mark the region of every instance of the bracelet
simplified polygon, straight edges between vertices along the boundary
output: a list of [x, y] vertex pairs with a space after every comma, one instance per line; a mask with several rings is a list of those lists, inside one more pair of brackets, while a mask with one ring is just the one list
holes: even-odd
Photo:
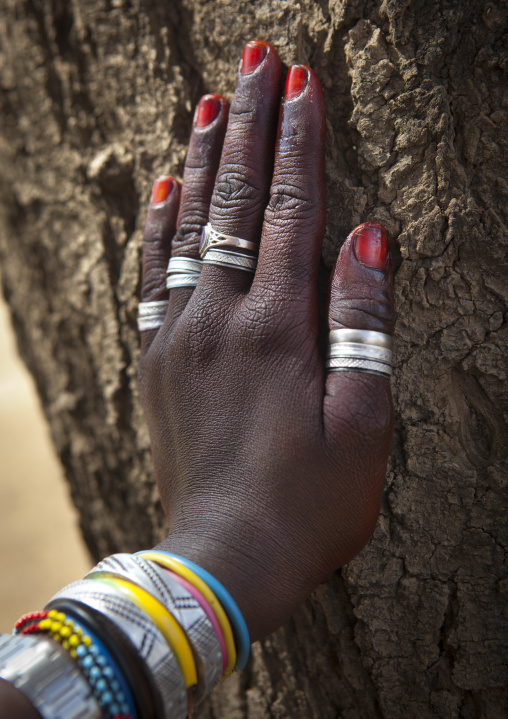
[[227, 651], [223, 633], [216, 617], [210, 605], [202, 594], [188, 581], [165, 567], [161, 567], [162, 570], [172, 577], [194, 597], [200, 605], [211, 623], [220, 645], [222, 658], [222, 675], [224, 674], [227, 664]]
[[135, 711], [134, 715], [141, 719], [156, 719], [157, 713], [151, 681], [147, 668], [125, 635], [106, 619], [98, 613], [84, 605], [70, 599], [51, 600], [51, 606], [76, 618], [86, 630], [92, 632], [95, 636], [100, 635], [117, 665], [126, 682], [134, 703]]
[[83, 628], [66, 614], [54, 609], [46, 612], [36, 612], [23, 616], [16, 622], [13, 634], [25, 635], [39, 633], [47, 634], [70, 654], [87, 680], [106, 719], [137, 719], [129, 692], [121, 673], [102, 643], [96, 637], [84, 632]]
[[88, 578], [112, 586], [146, 613], [157, 627], [166, 640], [178, 662], [187, 687], [197, 685], [197, 674], [194, 660], [190, 646], [185, 634], [175, 619], [164, 606], [145, 590], [129, 581], [102, 572], [88, 575]]
[[180, 564], [172, 556], [167, 553], [154, 550], [140, 552], [139, 554], [145, 558], [154, 561], [162, 566], [172, 570], [186, 579], [202, 593], [212, 608], [216, 616], [222, 631], [226, 645], [227, 655], [227, 663], [223, 678], [229, 676], [235, 667], [236, 657], [236, 650], [231, 626], [228, 618], [216, 596], [205, 582], [193, 572]]
[[222, 677], [224, 660], [226, 655], [224, 641], [222, 637], [223, 649], [221, 646], [216, 629], [222, 634], [212, 610], [201, 595], [201, 599], [207, 609], [202, 606], [193, 593], [183, 586], [175, 576], [170, 576], [169, 571], [157, 564], [138, 555], [126, 554], [115, 554], [101, 561], [86, 577], [91, 578], [98, 572], [122, 578], [146, 590], [170, 612], [185, 633], [193, 652], [199, 683], [192, 689], [192, 698], [198, 703], [209, 694]]
[[235, 666], [235, 671], [240, 671], [245, 668], [250, 651], [250, 639], [248, 629], [242, 614], [230, 594], [218, 580], [214, 578], [211, 574], [190, 560], [161, 550], [155, 550], [163, 553], [172, 558], [180, 564], [196, 574], [206, 583], [218, 598], [230, 621], [236, 638], [238, 653]]
[[24, 695], [43, 719], [100, 719], [103, 715], [88, 683], [66, 651], [60, 646], [49, 638], [26, 635], [0, 635], [0, 678], [8, 682]]
[[131, 644], [131, 651], [138, 652], [140, 658], [145, 665], [156, 706], [155, 716], [159, 719], [183, 719], [187, 714], [188, 696], [184, 680], [176, 658], [170, 650], [166, 640], [152, 620], [139, 606], [126, 597], [115, 588], [103, 582], [86, 579], [69, 585], [55, 595], [46, 608], [51, 608], [53, 601], [57, 599], [70, 599], [78, 602], [93, 610], [103, 623], [108, 619], [108, 625], [113, 624], [116, 628]]

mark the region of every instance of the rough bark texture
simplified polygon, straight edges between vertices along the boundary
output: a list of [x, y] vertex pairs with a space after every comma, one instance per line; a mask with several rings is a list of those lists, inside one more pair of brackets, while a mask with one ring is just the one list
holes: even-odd
[[135, 386], [138, 340], [135, 324], [141, 233], [150, 184], [156, 173], [181, 171], [194, 103], [204, 90], [233, 94], [236, 61], [246, 38], [261, 37], [275, 43], [285, 63], [305, 62], [316, 68], [324, 86], [328, 117], [328, 220], [323, 257], [330, 266], [346, 233], [361, 220], [382, 220], [393, 236], [398, 314], [394, 387], [398, 422], [382, 513], [371, 543], [353, 563], [324, 583], [288, 625], [255, 647], [249, 670], [224, 684], [198, 713], [200, 717], [318, 719], [499, 718], [508, 716], [507, 439], [507, 241], [508, 157], [507, 2], [432, 0], [299, 0], [3, 0], [0, 4], [1, 161], [0, 176], [0, 251], [3, 288], [10, 305], [22, 355], [34, 375], [57, 449], [67, 474], [89, 548], [94, 556], [151, 545], [166, 532], [155, 496], [148, 440]]

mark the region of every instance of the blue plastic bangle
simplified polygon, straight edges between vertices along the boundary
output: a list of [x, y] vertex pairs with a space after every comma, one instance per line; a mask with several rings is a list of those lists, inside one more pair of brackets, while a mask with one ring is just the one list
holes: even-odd
[[213, 577], [210, 573], [193, 562], [180, 556], [158, 549], [154, 549], [153, 551], [169, 556], [176, 560], [199, 576], [210, 588], [215, 594], [221, 603], [231, 623], [233, 631], [237, 644], [237, 657], [235, 667], [235, 671], [240, 671], [245, 668], [250, 652], [250, 639], [248, 629], [242, 614], [237, 605], [229, 593], [218, 580]]

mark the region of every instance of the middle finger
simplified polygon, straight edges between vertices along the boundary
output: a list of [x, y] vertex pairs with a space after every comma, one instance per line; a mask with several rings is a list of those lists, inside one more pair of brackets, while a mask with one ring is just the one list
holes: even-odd
[[[273, 170], [274, 150], [280, 103], [281, 69], [279, 57], [272, 46], [262, 41], [251, 41], [245, 46], [238, 74], [236, 90], [230, 110], [229, 119], [222, 155], [209, 213], [209, 221], [212, 227], [219, 232], [259, 245], [260, 238]], [[203, 268], [201, 282], [213, 284], [215, 288], [230, 289], [236, 292], [246, 289], [252, 280], [252, 274], [241, 269], [205, 264]]]

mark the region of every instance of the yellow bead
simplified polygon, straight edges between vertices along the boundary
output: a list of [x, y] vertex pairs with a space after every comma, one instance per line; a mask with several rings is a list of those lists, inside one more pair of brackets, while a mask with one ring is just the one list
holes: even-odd
[[86, 647], [90, 647], [91, 643], [91, 639], [89, 636], [85, 636], [82, 638], [82, 642]]
[[75, 659], [76, 659], [77, 656], [76, 651], [75, 649], [71, 649], [69, 653], [72, 658]]
[[58, 633], [62, 627], [62, 623], [58, 621], [52, 621], [51, 623], [50, 630], [51, 632]]
[[45, 631], [49, 628], [51, 624], [51, 620], [46, 618], [46, 619], [41, 620], [39, 624], [39, 628], [43, 631]]
[[72, 647], [76, 647], [80, 644], [80, 640], [79, 636], [76, 635], [78, 634], [71, 634], [69, 637], [68, 641], [70, 646]]
[[65, 620], [65, 614], [64, 614], [60, 612], [58, 614], [58, 620], [63, 623]]
[[51, 634], [52, 638], [54, 641], [61, 642], [62, 640], [62, 639], [59, 634]]
[[60, 630], [59, 632], [62, 637], [67, 638], [72, 634], [72, 631], [70, 627], [64, 625]]
[[80, 637], [82, 636], [83, 632], [81, 628], [79, 627], [78, 627], [74, 629], [74, 633]]
[[48, 617], [52, 619], [56, 619], [58, 615], [58, 614], [57, 610], [50, 610], [48, 613]]
[[63, 640], [62, 643], [62, 647], [67, 650], [69, 650], [69, 642], [67, 640]]

